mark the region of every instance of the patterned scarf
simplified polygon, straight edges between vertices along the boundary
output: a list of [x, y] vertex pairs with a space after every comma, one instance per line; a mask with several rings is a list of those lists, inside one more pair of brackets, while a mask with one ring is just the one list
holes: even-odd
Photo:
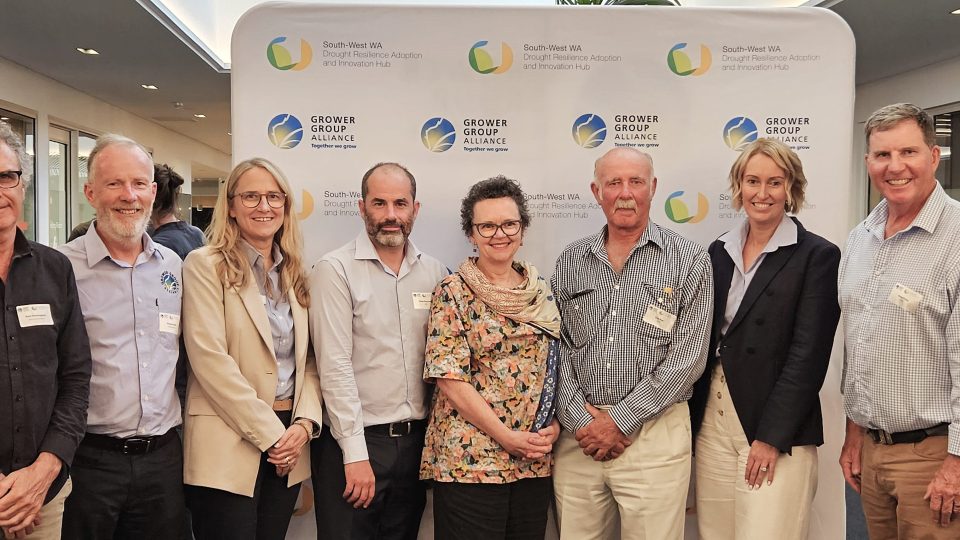
[[491, 283], [476, 265], [476, 259], [471, 257], [466, 259], [458, 269], [458, 273], [476, 296], [494, 311], [517, 322], [530, 324], [540, 329], [554, 338], [560, 338], [560, 319], [559, 312], [549, 287], [533, 265], [522, 261], [513, 261], [513, 267], [526, 278], [519, 288], [506, 288]]

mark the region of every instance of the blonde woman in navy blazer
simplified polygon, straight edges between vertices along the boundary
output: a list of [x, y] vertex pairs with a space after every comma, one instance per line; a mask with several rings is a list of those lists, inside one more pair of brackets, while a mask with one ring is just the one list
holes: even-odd
[[823, 443], [822, 420], [818, 394], [826, 373], [838, 320], [837, 279], [840, 251], [835, 245], [805, 229], [793, 215], [802, 209], [806, 182], [799, 157], [788, 147], [775, 139], [760, 139], [745, 148], [732, 167], [729, 178], [734, 208], [743, 209], [747, 218], [709, 246], [715, 281], [715, 300], [712, 336], [707, 368], [695, 387], [690, 409], [695, 437], [697, 516], [702, 540], [755, 538], [806, 539], [810, 512], [817, 485], [817, 447]]

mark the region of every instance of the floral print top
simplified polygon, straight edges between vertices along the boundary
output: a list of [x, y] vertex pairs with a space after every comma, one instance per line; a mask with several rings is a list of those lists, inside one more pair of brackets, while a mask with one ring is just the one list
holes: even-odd
[[[551, 337], [532, 325], [519, 323], [497, 313], [476, 297], [458, 274], [454, 273], [441, 281], [433, 295], [428, 330], [424, 379], [430, 381], [438, 378], [460, 380], [472, 384], [506, 426], [519, 431], [529, 431], [534, 424], [546, 373]], [[442, 392], [435, 391], [420, 469], [420, 478], [444, 482], [485, 483], [509, 483], [525, 478], [548, 477], [551, 473], [552, 455], [532, 460], [513, 457], [498, 443], [462, 417]]]

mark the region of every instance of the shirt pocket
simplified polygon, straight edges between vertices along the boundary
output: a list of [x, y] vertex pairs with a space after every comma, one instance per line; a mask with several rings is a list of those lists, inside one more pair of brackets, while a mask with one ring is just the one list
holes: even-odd
[[562, 315], [563, 329], [563, 337], [569, 346], [574, 349], [582, 349], [589, 343], [598, 332], [609, 308], [609, 297], [604, 295], [602, 291], [590, 288], [570, 292], [564, 291], [557, 295], [558, 304]]
[[637, 331], [638, 336], [646, 345], [658, 348], [668, 348], [672, 340], [672, 336], [676, 326], [676, 319], [671, 330], [666, 330], [656, 325], [643, 320], [651, 306], [664, 310], [675, 317], [679, 315], [680, 303], [680, 294], [676, 287], [668, 283], [662, 282], [643, 282], [638, 296]]

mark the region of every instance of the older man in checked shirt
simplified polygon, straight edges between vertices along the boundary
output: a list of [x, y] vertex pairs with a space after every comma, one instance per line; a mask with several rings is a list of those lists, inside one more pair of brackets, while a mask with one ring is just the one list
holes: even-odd
[[860, 493], [871, 539], [960, 539], [960, 437], [960, 203], [949, 198], [934, 176], [940, 157], [931, 116], [915, 105], [897, 104], [878, 109], [865, 123], [868, 151], [865, 159], [871, 182], [884, 198], [863, 222], [851, 232], [840, 269], [839, 290], [844, 319], [845, 357], [842, 386], [848, 425], [840, 462], [846, 481]]
[[684, 514], [691, 464], [690, 416], [686, 402], [705, 366], [713, 304], [712, 275], [708, 255], [702, 247], [650, 221], [649, 212], [657, 184], [651, 156], [633, 149], [616, 147], [597, 160], [591, 189], [607, 220], [602, 231], [571, 244], [560, 254], [552, 282], [563, 320], [557, 416], [564, 429], [555, 447], [554, 485], [561, 537], [575, 539], [606, 538], [615, 527], [614, 521], [619, 510], [622, 538], [682, 539]]

